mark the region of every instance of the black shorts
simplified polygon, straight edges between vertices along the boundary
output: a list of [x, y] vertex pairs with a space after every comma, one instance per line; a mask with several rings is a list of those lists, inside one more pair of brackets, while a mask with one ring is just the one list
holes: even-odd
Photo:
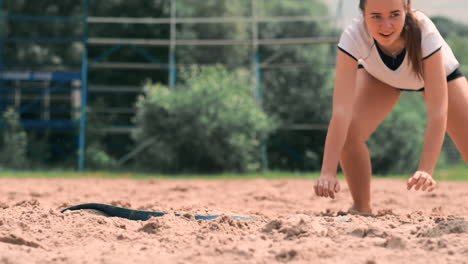
[[[459, 67], [452, 72], [452, 73], [447, 76], [447, 82], [449, 82], [458, 78], [463, 77], [464, 77], [464, 74], [460, 71]], [[421, 92], [425, 90], [424, 87], [423, 88], [416, 90], [403, 89], [399, 89], [399, 90], [404, 91]]]
[[[452, 73], [447, 76], [447, 82], [449, 82], [458, 78], [463, 77], [464, 77], [464, 74], [460, 71], [459, 67], [452, 72]], [[417, 90], [407, 89], [397, 89], [401, 91], [417, 92], [421, 92], [425, 90], [424, 87], [422, 88]], [[363, 66], [359, 64], [358, 67], [358, 69], [364, 68]]]

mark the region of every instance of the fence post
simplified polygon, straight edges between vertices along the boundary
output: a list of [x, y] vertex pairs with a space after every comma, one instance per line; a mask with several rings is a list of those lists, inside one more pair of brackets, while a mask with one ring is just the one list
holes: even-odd
[[78, 165], [79, 171], [83, 171], [85, 167], [85, 161], [86, 139], [86, 113], [88, 85], [88, 32], [88, 16], [89, 0], [83, 0], [83, 15], [82, 19], [84, 30], [82, 38], [83, 48], [82, 60], [81, 71], [81, 110], [80, 121], [79, 138]]
[[[252, 71], [255, 75], [254, 79], [255, 87], [257, 91], [256, 96], [257, 102], [259, 107], [263, 109], [263, 92], [261, 80], [260, 54], [258, 42], [258, 28], [256, 12], [256, 0], [251, 0], [252, 8], [251, 7], [252, 17], [252, 57], [253, 55], [252, 62]], [[267, 171], [269, 166], [268, 161], [267, 142], [266, 138], [262, 143], [261, 149], [262, 163], [262, 170]]]

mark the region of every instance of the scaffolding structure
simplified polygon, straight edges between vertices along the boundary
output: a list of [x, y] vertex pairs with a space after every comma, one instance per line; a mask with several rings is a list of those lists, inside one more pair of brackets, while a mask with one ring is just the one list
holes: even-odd
[[[41, 98], [36, 98], [36, 103], [41, 100], [45, 102], [50, 101], [50, 96], [55, 90], [50, 87], [50, 83], [55, 81], [70, 82], [71, 86], [70, 91], [73, 107], [79, 107], [79, 114], [72, 114], [70, 120], [58, 122], [45, 117], [36, 121], [35, 125], [44, 129], [55, 129], [59, 127], [69, 129], [79, 128], [78, 143], [78, 167], [80, 171], [84, 169], [86, 138], [86, 110], [88, 94], [94, 92], [125, 93], [141, 93], [141, 88], [137, 86], [127, 86], [117, 87], [88, 84], [88, 71], [95, 69], [120, 69], [161, 70], [168, 71], [168, 84], [172, 89], [176, 85], [177, 73], [177, 66], [187, 66], [177, 64], [176, 49], [181, 46], [237, 46], [241, 45], [251, 47], [252, 52], [251, 63], [251, 70], [255, 77], [256, 97], [259, 105], [262, 105], [263, 96], [262, 81], [262, 69], [270, 67], [297, 67], [297, 63], [292, 65], [270, 64], [276, 55], [263, 59], [259, 51], [260, 46], [274, 45], [321, 44], [334, 44], [338, 41], [337, 37], [316, 37], [269, 39], [259, 39], [258, 24], [270, 22], [278, 23], [287, 22], [300, 22], [330, 20], [329, 16], [320, 17], [314, 16], [286, 16], [264, 17], [258, 16], [257, 0], [250, 0], [251, 16], [247, 17], [177, 17], [176, 3], [183, 0], [170, 0], [170, 17], [164, 18], [106, 17], [89, 16], [89, 0], [82, 0], [83, 12], [81, 17], [59, 17], [24, 15], [1, 15], [3, 21], [11, 20], [34, 21], [59, 21], [71, 23], [80, 23], [83, 27], [83, 35], [78, 38], [7, 38], [1, 31], [0, 52], [0, 78], [2, 82], [0, 86], [0, 93], [7, 94], [3, 92], [11, 88], [5, 85], [5, 81], [13, 82], [26, 81], [42, 81], [44, 87], [49, 87], [42, 92]], [[79, 72], [62, 73], [58, 72], [29, 72], [29, 77], [23, 72], [11, 72], [3, 62], [3, 44], [9, 42], [51, 42], [68, 44], [78, 42], [83, 45], [82, 59]], [[215, 23], [246, 23], [251, 25], [252, 34], [250, 39], [243, 40], [209, 39], [184, 40], [177, 38], [176, 24], [211, 24]], [[170, 25], [170, 39], [107, 38], [89, 36], [89, 27], [94, 24], [127, 24]], [[106, 58], [123, 47], [130, 47], [146, 59], [148, 63], [122, 62], [107, 62]], [[168, 63], [162, 63], [144, 48], [156, 46], [169, 48], [169, 59]], [[88, 51], [90, 46], [110, 47], [96, 58], [89, 58]], [[293, 129], [326, 129], [323, 125], [296, 124], [289, 127]], [[132, 127], [110, 127], [108, 133], [130, 133]], [[268, 168], [268, 159], [266, 155], [266, 149], [265, 144], [262, 149], [264, 167]], [[123, 113], [129, 113], [134, 111], [130, 108], [118, 108], [111, 111]], [[7, 105], [19, 106], [17, 94], [16, 105], [10, 101], [0, 105], [2, 112]], [[3, 10], [3, 0], [0, 0], [0, 10]], [[338, 6], [341, 14], [342, 0]], [[29, 129], [27, 119], [24, 126]]]
[[[5, 14], [4, 0], [0, 0], [0, 7], [2, 26], [0, 33], [0, 109], [1, 113], [8, 107], [14, 107], [21, 117], [23, 126], [27, 129], [52, 130], [78, 130], [78, 160], [77, 165], [80, 170], [84, 170], [84, 157], [86, 128], [87, 80], [88, 65], [87, 46], [88, 8], [89, 0], [82, 0], [83, 11], [82, 16], [77, 17], [28, 15], [18, 14]], [[9, 65], [4, 60], [4, 49], [6, 43], [53, 43], [67, 45], [80, 42], [83, 47], [82, 58], [79, 71], [55, 71], [45, 70], [31, 71], [27, 65]], [[33, 37], [7, 37], [3, 25], [8, 21], [51, 22], [74, 23], [83, 27], [83, 36], [79, 38], [67, 38], [61, 37], [45, 38]], [[53, 107], [56, 100], [69, 101], [68, 109]]]

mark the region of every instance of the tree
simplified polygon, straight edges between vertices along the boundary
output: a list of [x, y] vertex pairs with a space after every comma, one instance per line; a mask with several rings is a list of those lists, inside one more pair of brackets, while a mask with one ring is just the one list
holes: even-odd
[[265, 114], [257, 105], [252, 96], [252, 90], [249, 81], [249, 74], [244, 71], [229, 72], [221, 67], [207, 67], [199, 69], [195, 68], [183, 74], [185, 83], [172, 90], [162, 85], [146, 85], [145, 90], [145, 96], [140, 98], [138, 102], [138, 112], [136, 118], [137, 130], [134, 137], [139, 146], [149, 144], [138, 156], [137, 161], [138, 167], [163, 172], [181, 173], [200, 172], [206, 173], [235, 171], [240, 172], [257, 170], [261, 168], [260, 144], [274, 128], [274, 121]]

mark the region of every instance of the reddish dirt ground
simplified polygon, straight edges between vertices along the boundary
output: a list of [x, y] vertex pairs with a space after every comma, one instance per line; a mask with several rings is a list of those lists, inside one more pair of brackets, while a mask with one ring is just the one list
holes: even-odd
[[[196, 180], [62, 179], [0, 179], [0, 263], [365, 263], [468, 263], [468, 183], [460, 182], [439, 182], [439, 188], [433, 193], [406, 191], [404, 180], [373, 180], [373, 205], [377, 216], [369, 217], [345, 214], [351, 204], [350, 193], [343, 181], [342, 190], [335, 201], [316, 197], [313, 193], [313, 180], [300, 179], [264, 180]], [[107, 217], [88, 210], [59, 212], [66, 207], [88, 202], [103, 203], [143, 210], [164, 211], [170, 214], [145, 221], [134, 221], [113, 217]], [[219, 214], [225, 215], [213, 220], [195, 220], [192, 215]], [[231, 215], [258, 217], [263, 220], [232, 220]], [[175, 217], [174, 213], [187, 214]]]

